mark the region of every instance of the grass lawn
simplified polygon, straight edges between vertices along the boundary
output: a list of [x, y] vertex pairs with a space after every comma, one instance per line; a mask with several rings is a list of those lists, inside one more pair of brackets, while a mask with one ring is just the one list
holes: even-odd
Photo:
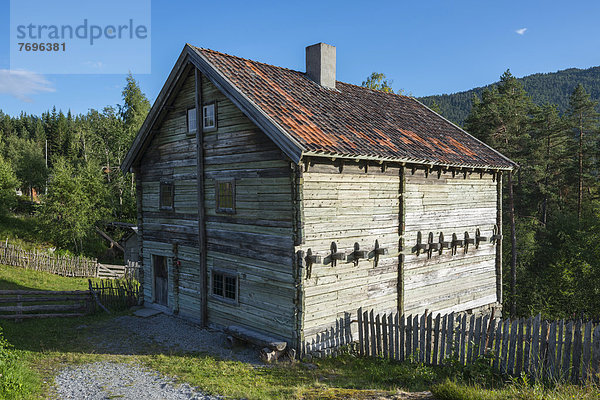
[[44, 272], [25, 269], [23, 268], [0, 265], [0, 290], [52, 290], [57, 291], [62, 290], [66, 291], [77, 290], [88, 290], [88, 278], [80, 278], [64, 277]]
[[[205, 354], [181, 354], [163, 350], [159, 347], [149, 349], [148, 354], [125, 355], [108, 353], [95, 348], [89, 338], [96, 328], [116, 316], [128, 314], [124, 312], [116, 315], [98, 314], [81, 318], [28, 320], [18, 323], [7, 321], [0, 322], [5, 338], [13, 344], [20, 363], [30, 371], [22, 371], [27, 389], [27, 398], [53, 398], [52, 387], [53, 376], [65, 365], [106, 360], [145, 365], [209, 393], [223, 395], [227, 398], [266, 399], [376, 399], [385, 394], [392, 394], [398, 390], [409, 391], [431, 390], [439, 400], [484, 399], [498, 400], [511, 399], [556, 399], [600, 399], [600, 392], [596, 386], [557, 386], [547, 387], [503, 379], [480, 366], [466, 367], [432, 367], [408, 363], [397, 363], [379, 359], [359, 358], [349, 354], [334, 358], [314, 360], [310, 363], [284, 363], [263, 367], [257, 367], [239, 362], [222, 360]], [[0, 266], [0, 288], [22, 288], [64, 290], [87, 289], [87, 280], [61, 277], [39, 272]]]

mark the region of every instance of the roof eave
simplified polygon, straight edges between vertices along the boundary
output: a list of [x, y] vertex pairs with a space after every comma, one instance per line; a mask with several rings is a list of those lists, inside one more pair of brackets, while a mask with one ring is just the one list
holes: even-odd
[[519, 167], [515, 163], [514, 166], [503, 166], [483, 164], [453, 163], [446, 163], [424, 159], [372, 156], [352, 155], [309, 151], [302, 154], [302, 158], [309, 157], [313, 157], [333, 159], [340, 159], [374, 161], [382, 163], [385, 162], [396, 163], [410, 165], [419, 165], [433, 167], [452, 168], [480, 170], [509, 171], [513, 171]]

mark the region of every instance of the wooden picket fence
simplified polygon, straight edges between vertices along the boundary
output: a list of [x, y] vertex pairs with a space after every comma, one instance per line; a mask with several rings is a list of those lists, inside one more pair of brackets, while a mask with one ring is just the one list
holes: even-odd
[[34, 250], [29, 251], [7, 243], [0, 243], [0, 264], [47, 272], [63, 276], [76, 277], [98, 277], [98, 264], [97, 260], [84, 257], [66, 256], [51, 254]]
[[89, 279], [90, 290], [96, 293], [98, 299], [102, 305], [110, 310], [123, 310], [141, 303], [141, 286], [136, 280], [126, 279], [124, 280], [103, 280], [94, 283]]
[[101, 264], [97, 260], [79, 256], [62, 256], [34, 250], [31, 251], [22, 249], [8, 243], [0, 243], [0, 264], [19, 267], [39, 271], [47, 272], [63, 276], [74, 277], [92, 277], [116, 279], [125, 277], [137, 279], [139, 275], [139, 265], [135, 262], [128, 262], [128, 265], [117, 265]]
[[488, 315], [484, 316], [447, 314], [434, 316], [429, 313], [420, 315], [400, 316], [396, 313], [376, 315], [361, 308], [358, 312], [358, 351], [360, 355], [402, 360], [411, 360], [429, 365], [441, 365], [451, 361], [463, 365], [476, 362], [489, 362], [493, 368], [503, 373], [516, 376], [527, 374], [532, 380], [544, 380], [586, 382], [591, 378], [598, 379], [600, 370], [600, 325], [581, 321], [542, 321], [540, 315], [526, 319], [501, 319]]

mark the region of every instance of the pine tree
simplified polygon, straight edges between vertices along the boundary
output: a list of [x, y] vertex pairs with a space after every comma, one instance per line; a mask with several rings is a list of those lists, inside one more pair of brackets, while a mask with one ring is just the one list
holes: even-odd
[[593, 132], [597, 130], [598, 126], [598, 119], [599, 115], [596, 109], [598, 102], [590, 100], [590, 96], [580, 83], [570, 96], [569, 103], [568, 113], [570, 125], [576, 135], [577, 141], [577, 159], [578, 163], [577, 174], [578, 179], [577, 196], [577, 211], [578, 219], [581, 219], [586, 172], [590, 167], [590, 153], [595, 146], [591, 142]]

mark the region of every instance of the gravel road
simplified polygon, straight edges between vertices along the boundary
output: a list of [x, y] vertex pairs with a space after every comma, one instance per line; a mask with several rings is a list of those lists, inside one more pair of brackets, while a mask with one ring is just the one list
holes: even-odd
[[56, 392], [61, 400], [93, 400], [116, 399], [114, 398], [136, 400], [140, 399], [155, 400], [215, 400], [220, 398], [201, 393], [186, 384], [177, 385], [171, 380], [162, 376], [157, 373], [139, 366], [118, 363], [102, 362], [64, 368], [55, 378]]
[[[159, 314], [151, 317], [122, 316], [88, 326], [83, 325], [78, 328], [89, 333], [87, 339], [97, 353], [130, 355], [135, 354], [161, 354], [173, 352], [192, 353], [206, 353], [224, 359], [231, 359], [257, 365], [262, 364], [258, 358], [258, 351], [247, 347], [227, 348], [226, 343], [226, 336], [222, 331], [201, 329], [196, 325], [175, 317]], [[157, 400], [186, 399], [202, 399], [211, 400], [220, 398], [203, 394], [186, 384], [179, 384], [155, 371], [136, 365], [111, 362], [97, 362], [87, 364], [70, 366], [61, 370], [54, 379], [54, 389], [58, 398], [62, 400], [139, 399]]]

